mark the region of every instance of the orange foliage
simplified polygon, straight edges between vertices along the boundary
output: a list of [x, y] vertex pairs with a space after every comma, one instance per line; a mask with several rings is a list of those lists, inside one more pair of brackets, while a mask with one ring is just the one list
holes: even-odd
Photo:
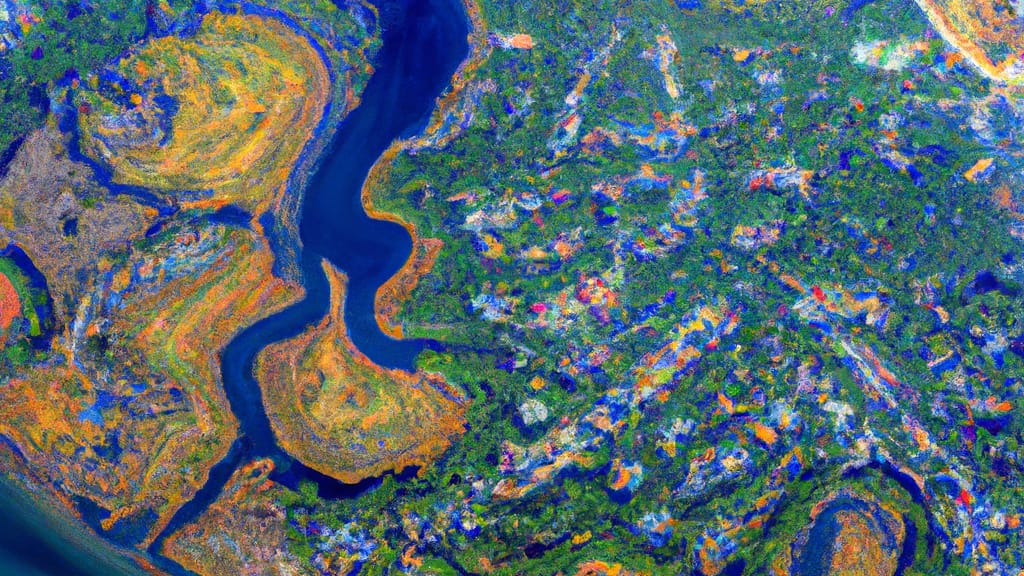
[[[0, 331], [5, 330], [10, 326], [14, 319], [21, 315], [21, 301], [13, 285], [5, 275], [0, 274]], [[0, 342], [0, 347], [2, 347], [2, 342]]]

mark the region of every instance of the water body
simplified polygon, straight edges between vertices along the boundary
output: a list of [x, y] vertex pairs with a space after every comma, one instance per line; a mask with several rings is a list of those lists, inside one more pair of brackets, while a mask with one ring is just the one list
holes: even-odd
[[[823, 576], [828, 574], [833, 554], [833, 545], [841, 530], [836, 514], [843, 511], [859, 513], [865, 516], [873, 516], [882, 512], [881, 508], [866, 501], [842, 495], [822, 510], [811, 529], [806, 543], [794, 558], [793, 573], [802, 576]], [[864, 467], [850, 470], [844, 476], [848, 478], [863, 478], [870, 471], [875, 471], [896, 481], [915, 503], [924, 509], [928, 523], [923, 534], [919, 534], [919, 526], [907, 516], [902, 518], [905, 531], [903, 542], [900, 547], [893, 576], [901, 576], [913, 566], [919, 538], [923, 538], [929, 556], [933, 555], [937, 544], [935, 536], [938, 529], [929, 508], [929, 503], [913, 478], [890, 464], [874, 462]], [[896, 536], [885, 529], [884, 524], [879, 522], [881, 532], [877, 535], [887, 546], [895, 546]]]
[[199, 516], [215, 499], [238, 465], [260, 457], [272, 457], [278, 466], [272, 478], [293, 489], [302, 481], [316, 482], [321, 497], [332, 498], [352, 497], [379, 483], [375, 478], [355, 485], [343, 484], [298, 462], [278, 446], [263, 406], [260, 388], [253, 375], [254, 361], [259, 352], [269, 344], [296, 336], [325, 316], [329, 307], [329, 287], [320, 263], [325, 258], [349, 276], [345, 318], [353, 343], [373, 361], [387, 367], [411, 369], [416, 356], [429, 343], [393, 340], [380, 331], [373, 314], [376, 289], [400, 269], [412, 251], [412, 241], [404, 227], [368, 217], [361, 203], [361, 187], [371, 167], [395, 139], [415, 134], [425, 127], [438, 96], [443, 92], [461, 61], [468, 55], [468, 19], [459, 0], [398, 0], [378, 3], [384, 43], [375, 61], [376, 70], [362, 96], [362, 104], [344, 120], [324, 161], [306, 189], [300, 228], [303, 250], [301, 266], [306, 293], [305, 299], [284, 311], [260, 321], [238, 335], [221, 354], [225, 392], [239, 421], [242, 435], [225, 459], [212, 470], [208, 483], [175, 516], [150, 549], [155, 555], [166, 537]]
[[338, 497], [351, 495], [366, 487], [345, 485], [306, 468], [285, 453], [276, 443], [252, 369], [256, 355], [269, 344], [296, 336], [328, 314], [330, 293], [321, 262], [325, 258], [349, 276], [345, 318], [353, 343], [373, 361], [386, 367], [412, 369], [416, 355], [429, 343], [394, 340], [381, 332], [373, 316], [375, 291], [401, 268], [412, 251], [412, 239], [402, 226], [368, 217], [361, 203], [362, 184], [374, 163], [395, 139], [414, 134], [424, 128], [437, 99], [468, 52], [468, 20], [459, 0], [403, 0], [379, 3], [384, 44], [375, 62], [376, 70], [362, 95], [362, 104], [345, 119], [326, 158], [307, 186], [300, 226], [303, 254], [300, 262], [307, 296], [294, 306], [261, 321], [241, 333], [226, 348], [222, 356], [224, 386], [232, 408], [240, 423], [243, 436], [237, 449], [243, 459], [264, 455], [278, 460], [278, 480], [290, 486], [303, 479], [317, 482], [323, 496]]
[[132, 560], [118, 554], [113, 548], [84, 526], [76, 522], [68, 522], [59, 510], [43, 510], [21, 487], [0, 478], [0, 516], [3, 520], [0, 530], [0, 574], [24, 576], [123, 576], [145, 574]]
[[[304, 244], [301, 267], [307, 295], [303, 301], [250, 327], [235, 338], [222, 353], [224, 386], [232, 409], [240, 423], [241, 435], [224, 459], [215, 466], [206, 485], [176, 515], [148, 551], [156, 564], [175, 575], [188, 572], [158, 553], [167, 536], [200, 516], [217, 497], [233, 472], [244, 463], [260, 457], [272, 457], [278, 466], [273, 478], [291, 488], [306, 480], [315, 482], [323, 498], [353, 497], [380, 482], [372, 479], [356, 485], [344, 484], [302, 465], [278, 446], [262, 403], [261, 391], [253, 376], [254, 357], [268, 344], [295, 336], [322, 319], [329, 309], [329, 288], [320, 262], [325, 258], [349, 276], [345, 318], [353, 341], [375, 363], [394, 368], [411, 368], [418, 353], [430, 343], [393, 340], [380, 331], [374, 317], [374, 298], [377, 288], [400, 269], [411, 253], [412, 241], [404, 227], [369, 218], [361, 205], [361, 186], [372, 165], [395, 139], [413, 135], [425, 127], [437, 98], [445, 90], [455, 70], [468, 54], [469, 22], [460, 0], [381, 0], [377, 2], [384, 43], [374, 63], [376, 69], [363, 94], [361, 105], [344, 119], [323, 162], [306, 189], [299, 233]], [[96, 556], [101, 547], [89, 543], [88, 538], [59, 538], [52, 526], [35, 520], [46, 515], [28, 502], [7, 497], [7, 487], [0, 486], [0, 516], [5, 518], [0, 534], [0, 574], [92, 575], [133, 573], [133, 566]], [[145, 190], [131, 190], [142, 196]]]

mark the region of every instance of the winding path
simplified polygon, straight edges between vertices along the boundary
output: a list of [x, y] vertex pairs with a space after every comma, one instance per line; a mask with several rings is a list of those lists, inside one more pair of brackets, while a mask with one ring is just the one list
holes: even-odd
[[301, 263], [306, 299], [243, 330], [225, 349], [221, 358], [225, 391], [233, 411], [240, 423], [241, 435], [224, 459], [214, 466], [205, 485], [176, 514], [148, 550], [161, 567], [177, 574], [185, 571], [159, 554], [166, 537], [198, 518], [217, 497], [233, 472], [242, 464], [255, 458], [270, 457], [276, 462], [274, 480], [293, 489], [303, 480], [316, 482], [321, 498], [342, 498], [355, 496], [380, 482], [374, 478], [351, 486], [304, 466], [278, 446], [263, 406], [261, 390], [252, 373], [256, 355], [268, 344], [295, 336], [327, 314], [329, 302], [328, 284], [320, 262], [325, 258], [346, 272], [350, 282], [344, 317], [354, 344], [375, 363], [392, 368], [410, 368], [426, 342], [393, 340], [381, 332], [374, 316], [375, 291], [402, 267], [412, 250], [412, 240], [406, 230], [397, 224], [370, 218], [362, 207], [361, 188], [372, 166], [395, 139], [415, 134], [426, 125], [435, 102], [468, 52], [468, 19], [459, 0], [381, 0], [378, 5], [384, 42], [375, 62], [376, 69], [362, 96], [362, 104], [345, 118], [325, 159], [306, 189], [300, 227], [303, 250]]

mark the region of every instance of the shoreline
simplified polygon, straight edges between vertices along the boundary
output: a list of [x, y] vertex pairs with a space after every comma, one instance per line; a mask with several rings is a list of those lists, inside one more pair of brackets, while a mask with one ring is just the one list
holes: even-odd
[[1022, 79], [1015, 77], [1007, 77], [1007, 70], [1020, 61], [1013, 54], [998, 64], [992, 61], [982, 47], [959, 31], [955, 30], [955, 25], [940, 6], [933, 0], [913, 0], [924, 14], [929, 23], [936, 31], [942, 39], [963, 55], [982, 76], [996, 83], [1006, 85], [1020, 84]]
[[[331, 146], [349, 114], [362, 103], [361, 95], [367, 83], [360, 84], [360, 97], [350, 97], [356, 87], [352, 80], [359, 75], [360, 68], [352, 68], [339, 75], [345, 85], [334, 87], [329, 94], [346, 98], [343, 106], [327, 104], [320, 121], [330, 124], [324, 130], [313, 129], [312, 140], [299, 149], [299, 159], [273, 198], [268, 199], [267, 210], [256, 211], [252, 216], [252, 231], [258, 237], [255, 257], [269, 257], [268, 273], [259, 286], [282, 285], [285, 291], [272, 307], [235, 325], [225, 337], [226, 342], [207, 365], [219, 376], [214, 395], [219, 400], [226, 400], [226, 424], [233, 432], [229, 441], [219, 443], [212, 460], [195, 483], [187, 482], [189, 495], [164, 512], [146, 531], [144, 538], [133, 547], [107, 538], [106, 530], [135, 511], [135, 507], [114, 511], [102, 522], [111, 526], [94, 525], [72, 500], [47, 483], [40, 483], [47, 498], [54, 497], [92, 534], [121, 554], [131, 557], [146, 573], [159, 574], [177, 571], [164, 565], [164, 560], [174, 562], [163, 550], [152, 550], [170, 528], [170, 537], [179, 532], [174, 527], [175, 517], [213, 481], [214, 468], [230, 457], [239, 437], [245, 435], [244, 422], [232, 407], [224, 385], [225, 371], [223, 353], [239, 336], [265, 320], [304, 301], [309, 291], [306, 283], [293, 277], [301, 274], [300, 258], [289, 259], [305, 250], [300, 231], [302, 210], [313, 178], [328, 159]], [[398, 224], [408, 231], [412, 240], [412, 251], [401, 268], [375, 291], [374, 308], [376, 322], [384, 334], [391, 335], [378, 315], [380, 294], [388, 289], [408, 288], [395, 298], [405, 299], [421, 276], [433, 266], [433, 259], [429, 259], [425, 267], [415, 265], [428, 239], [419, 238], [413, 225], [397, 215], [374, 209], [369, 186], [387, 181], [393, 160], [414, 141], [398, 139], [392, 142], [372, 164], [360, 189], [362, 203], [369, 217]], [[463, 94], [466, 78], [485, 58], [487, 48], [485, 32], [474, 0], [463, 0], [469, 25], [470, 53], [459, 64], [449, 83], [449, 91], [436, 99], [429, 111], [427, 130], [435, 129], [444, 110]], [[375, 15], [374, 36], [363, 40], [359, 47], [360, 51], [380, 42], [381, 27], [376, 7], [360, 0]], [[192, 208], [216, 208], [220, 203], [196, 201]], [[353, 345], [355, 356], [372, 364], [366, 356]], [[277, 223], [267, 223], [260, 217], [272, 213]], [[26, 462], [14, 469], [32, 473]], [[323, 61], [332, 72], [334, 61], [326, 57]], [[364, 70], [372, 70], [375, 66], [367, 59]], [[281, 246], [281, 239], [295, 242]], [[439, 244], [431, 251], [436, 255], [440, 248]], [[285, 229], [284, 234], [274, 234], [275, 230]]]
[[[232, 329], [216, 336], [222, 341], [213, 354], [198, 366], [198, 376], [208, 369], [214, 376], [208, 384], [209, 395], [197, 392], [193, 397], [197, 412], [197, 430], [200, 435], [216, 434], [218, 442], [196, 477], [182, 479], [182, 491], [139, 490], [147, 497], [110, 510], [106, 518], [93, 519], [76, 504], [70, 494], [55, 487], [50, 480], [36, 480], [36, 489], [45, 493], [25, 491], [37, 504], [42, 498], [55, 500], [61, 509], [92, 534], [122, 554], [130, 556], [149, 573], [164, 574], [165, 568], [156, 567], [165, 556], [146, 552], [172, 522], [175, 514], [191, 501], [210, 480], [215, 467], [231, 454], [232, 448], [244, 432], [242, 424], [231, 407], [222, 383], [224, 370], [220, 354], [234, 338], [256, 323], [303, 300], [307, 293], [297, 263], [289, 261], [289, 252], [302, 250], [298, 229], [301, 204], [310, 180], [327, 156], [336, 133], [347, 117], [360, 103], [355, 91], [361, 92], [368, 80], [360, 72], [373, 69], [365, 55], [374, 53], [380, 42], [380, 26], [376, 8], [364, 0], [358, 0], [373, 16], [372, 27], [368, 26], [368, 35], [352, 48], [352, 56], [346, 56], [327, 39], [316, 37], [285, 14], [257, 15], [262, 19], [271, 19], [308, 41], [331, 80], [326, 93], [328, 97], [313, 121], [308, 140], [298, 146], [296, 161], [288, 167], [289, 172], [264, 200], [266, 206], [252, 215], [251, 229], [253, 234], [252, 251], [244, 251], [244, 260], [260, 262], [256, 268], [266, 272], [253, 293], [236, 294], [238, 307], [255, 307], [259, 313], [253, 316], [238, 314], [225, 319]], [[169, 499], [138, 543], [128, 544], [110, 537], [109, 533], [118, 523], [145, 508], [149, 497]], [[17, 462], [12, 471], [35, 479], [39, 465], [17, 452]], [[186, 208], [215, 209], [233, 202], [227, 198], [183, 202]], [[284, 237], [295, 235], [282, 254], [277, 253], [273, 228], [287, 228]], [[200, 284], [212, 271], [207, 269], [197, 269], [191, 280]], [[211, 411], [220, 412], [224, 422], [215, 425], [207, 419]], [[278, 224], [265, 227], [260, 217], [271, 213]], [[164, 439], [156, 446], [160, 449], [177, 438]], [[111, 195], [117, 194], [116, 184], [100, 181], [111, 186]], [[258, 295], [266, 295], [269, 301], [260, 301]], [[233, 254], [227, 261], [235, 261], [239, 254]], [[356, 64], [344, 66], [349, 59]], [[146, 36], [139, 43], [150, 41]], [[147, 469], [145, 478], [153, 472]], [[102, 508], [104, 503], [94, 502]]]
[[[258, 354], [254, 367], [256, 379], [263, 391], [263, 406], [281, 450], [302, 464], [343, 483], [352, 485], [375, 481], [387, 475], [402, 476], [411, 469], [420, 470], [431, 463], [450, 445], [453, 436], [465, 433], [464, 409], [469, 402], [440, 375], [418, 369], [411, 372], [398, 368], [388, 368], [375, 363], [352, 342], [345, 320], [345, 307], [349, 277], [324, 258], [320, 264], [328, 280], [330, 306], [328, 314], [320, 321], [293, 338], [270, 344]], [[332, 427], [335, 422], [316, 419], [302, 400], [314, 378], [304, 378], [302, 373], [311, 371], [314, 365], [322, 376], [335, 374], [334, 385], [345, 383], [347, 393], [368, 403], [372, 397], [381, 400], [401, 389], [420, 401], [411, 404], [421, 407], [436, 404], [444, 405], [447, 409], [418, 415], [431, 421], [430, 433], [412, 431], [401, 439], [406, 444], [379, 449], [385, 453], [361, 457], [359, 451], [346, 451], [346, 445], [359, 437], [358, 433], [346, 443]], [[387, 413], [364, 411], [361, 405], [350, 415], [366, 435], [363, 441], [373, 439], [370, 431], [388, 425]], [[407, 414], [412, 406], [403, 407], [400, 400], [392, 395], [402, 414]], [[328, 357], [335, 363], [324, 363]]]
[[[29, 467], [23, 456], [4, 438], [0, 442], [0, 461], [14, 464], [0, 478], [0, 500], [7, 515], [11, 508], [30, 509], [32, 514], [10, 514], [10, 518], [23, 519], [18, 536], [35, 540], [39, 544], [55, 550], [59, 544], [62, 551], [81, 551], [94, 561], [107, 563], [104, 572], [85, 572], [85, 574], [111, 574], [110, 569], [117, 568], [119, 574], [163, 574], [143, 552], [114, 544], [95, 532], [81, 517], [71, 501], [37, 476]], [[62, 507], [71, 512], [71, 519], [59, 513]], [[4, 563], [7, 557], [0, 557], [0, 571], [9, 566]], [[43, 542], [52, 538], [63, 542]]]
[[[326, 294], [328, 276], [324, 275], [323, 287], [319, 279], [310, 279], [312, 262], [307, 262], [308, 256], [318, 256], [317, 260], [339, 261], [339, 267], [343, 269], [346, 255], [331, 248], [340, 238], [334, 238], [325, 244], [323, 239], [303, 237], [309, 212], [318, 210], [317, 200], [324, 205], [318, 209], [336, 210], [337, 206], [330, 202], [347, 199], [354, 204], [357, 191], [361, 194], [363, 189], [355, 174], [346, 176], [345, 171], [352, 163], [352, 159], [341, 155], [342, 160], [333, 159], [344, 148], [347, 137], [349, 149], [354, 145], [353, 134], [358, 138], [366, 138], [376, 126], [363, 121], [384, 110], [376, 100], [368, 101], [366, 89], [389, 85], [373, 81], [381, 77], [379, 69], [363, 88], [362, 104], [355, 113], [373, 106], [369, 113], [359, 116], [358, 122], [351, 114], [333, 130], [331, 154], [323, 156], [316, 165], [316, 172], [305, 173], [306, 185], [300, 193], [290, 194], [285, 201], [289, 209], [301, 202], [298, 238], [302, 243], [280, 245], [280, 239], [289, 240], [288, 234], [267, 236], [272, 248], [281, 252], [284, 260], [301, 249], [300, 269], [304, 279], [302, 283], [306, 297], [250, 326], [234, 337], [221, 354], [223, 384], [234, 414], [239, 421], [243, 435], [248, 437], [248, 455], [274, 455], [293, 463], [292, 469], [281, 478], [286, 486], [296, 487], [289, 484], [305, 478], [314, 481], [321, 491], [343, 498], [356, 494], [371, 484], [353, 486], [339, 481], [294, 457], [278, 440], [271, 418], [262, 402], [265, 398], [264, 389], [247, 373], [258, 357], [272, 343], [293, 338], [323, 319], [319, 310], [315, 321], [310, 315]], [[373, 174], [380, 174], [381, 158], [391, 145], [386, 134], [399, 134], [402, 126], [415, 126], [430, 114], [436, 102], [424, 98], [416, 108], [417, 115], [408, 115], [401, 125], [395, 125], [396, 132], [383, 132], [384, 136], [377, 138], [370, 153], [359, 159], [360, 177], [365, 181]], [[222, 474], [215, 479], [211, 478], [201, 490], [202, 494], [177, 513], [168, 527], [155, 542], [161, 546], [159, 558], [167, 558], [162, 549], [165, 538], [199, 517], [220, 491], [228, 478]], [[378, 222], [371, 230], [380, 230], [383, 223], [392, 224], [396, 220], [390, 217], [374, 219], [365, 212], [355, 219], [367, 223]], [[457, 54], [451, 51], [446, 70], [459, 69], [465, 65], [465, 55], [461, 52]], [[386, 282], [387, 278], [369, 278], [377, 282], [363, 294], [371, 299], [380, 284]], [[464, 18], [449, 11], [446, 17], [451, 22], [459, 21], [459, 36], [463, 34]], [[439, 93], [452, 75], [434, 74], [433, 81], [445, 80], [444, 85], [437, 81], [436, 88]], [[377, 69], [382, 58], [397, 58], [393, 49], [390, 54], [384, 49], [378, 53], [378, 65], [366, 64]], [[347, 179], [351, 184], [343, 197], [339, 197], [336, 184]], [[276, 213], [286, 221], [292, 214], [286, 211]], [[366, 327], [378, 328], [375, 321], [366, 323]], [[342, 176], [332, 176], [332, 170], [341, 170]], [[387, 76], [394, 84], [401, 76]], [[317, 262], [318, 271], [323, 275], [322, 262]], [[333, 226], [335, 222], [322, 222], [322, 226]], [[379, 103], [385, 105], [392, 102], [386, 98]], [[378, 330], [378, 339], [388, 337]], [[379, 366], [394, 366], [385, 360]], [[239, 462], [225, 464], [233, 469]], [[323, 303], [326, 312], [330, 301]], [[388, 93], [381, 93], [382, 97], [388, 97]], [[325, 185], [329, 190], [321, 190]]]
[[[417, 232], [415, 225], [398, 215], [375, 207], [371, 188], [379, 187], [390, 179], [391, 168], [398, 155], [412, 147], [416, 142], [418, 137], [397, 139], [377, 158], [367, 175], [361, 187], [361, 203], [368, 216], [374, 219], [390, 222], [403, 227], [409, 234], [412, 240], [412, 250], [400, 269], [396, 272], [376, 290], [374, 298], [374, 317], [380, 331], [396, 340], [404, 340], [404, 328], [394, 320], [400, 304], [410, 297], [419, 280], [431, 270], [444, 242], [440, 240], [421, 237]], [[461, 0], [470, 29], [467, 36], [470, 48], [469, 53], [452, 75], [449, 90], [437, 99], [427, 125], [421, 133], [429, 132], [443, 123], [442, 111], [454, 104], [464, 91], [470, 77], [488, 57], [490, 52], [486, 37], [487, 29], [476, 0]], [[428, 256], [421, 260], [417, 255], [422, 251]], [[436, 247], [427, 244], [432, 240], [437, 241]]]
[[[288, 231], [292, 245], [283, 246], [278, 242], [271, 242], [275, 272], [288, 273], [289, 279], [303, 285], [300, 255], [305, 248], [300, 233], [301, 220], [307, 192], [312, 179], [327, 159], [339, 130], [351, 113], [362, 104], [362, 93], [375, 72], [373, 61], [380, 49], [382, 41], [382, 33], [379, 10], [367, 0], [355, 0], [373, 15], [373, 29], [367, 31], [369, 35], [353, 48], [361, 52], [364, 62], [366, 77], [357, 91], [354, 80], [356, 68], [349, 68], [343, 72], [342, 87], [332, 88], [332, 98], [327, 103], [311, 138], [301, 150], [299, 159], [284, 183], [285, 189], [264, 214], [254, 215], [253, 224], [270, 241], [270, 236], [260, 221], [264, 215], [271, 214], [273, 223]], [[341, 71], [335, 69], [337, 62], [325, 57], [323, 61], [328, 68], [332, 84], [337, 81], [336, 75]], [[335, 111], [336, 97], [344, 95], [344, 107]], [[323, 39], [310, 39], [321, 54], [325, 47], [320, 44]], [[282, 270], [278, 269], [279, 264], [288, 265]], [[303, 295], [291, 305], [306, 297], [303, 289]], [[341, 51], [338, 56], [344, 61]]]

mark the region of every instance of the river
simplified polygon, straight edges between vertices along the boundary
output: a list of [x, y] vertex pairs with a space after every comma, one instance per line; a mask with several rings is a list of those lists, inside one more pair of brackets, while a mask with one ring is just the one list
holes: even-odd
[[[353, 497], [380, 482], [372, 479], [356, 485], [344, 484], [302, 465], [278, 446], [263, 406], [260, 389], [253, 376], [254, 357], [267, 345], [296, 335], [325, 316], [329, 303], [328, 285], [320, 263], [324, 257], [346, 273], [349, 279], [345, 318], [353, 342], [374, 362], [392, 368], [410, 368], [426, 342], [392, 340], [380, 331], [373, 313], [375, 290], [402, 267], [412, 250], [412, 240], [402, 226], [368, 217], [361, 204], [361, 186], [371, 167], [395, 139], [412, 135], [425, 128], [438, 96], [444, 91], [458, 66], [468, 53], [469, 22], [460, 0], [382, 0], [374, 3], [380, 12], [383, 45], [374, 62], [375, 72], [363, 92], [361, 105], [344, 118], [323, 161], [307, 185], [300, 225], [303, 252], [301, 266], [306, 292], [304, 300], [243, 330], [222, 352], [222, 368], [225, 391], [242, 433], [223, 460], [214, 467], [205, 486], [177, 513], [149, 550], [154, 562], [173, 574], [186, 572], [158, 554], [165, 537], [197, 518], [217, 498], [232, 473], [242, 464], [258, 457], [273, 457], [277, 466], [273, 479], [294, 489], [300, 481], [314, 481], [323, 498]], [[3, 509], [6, 519], [0, 533], [0, 573], [49, 574], [129, 574], [122, 564], [101, 563], [86, 538], [58, 538], [46, 523], [32, 520], [45, 515], [20, 501]], [[47, 561], [22, 569], [27, 558], [41, 558]]]

